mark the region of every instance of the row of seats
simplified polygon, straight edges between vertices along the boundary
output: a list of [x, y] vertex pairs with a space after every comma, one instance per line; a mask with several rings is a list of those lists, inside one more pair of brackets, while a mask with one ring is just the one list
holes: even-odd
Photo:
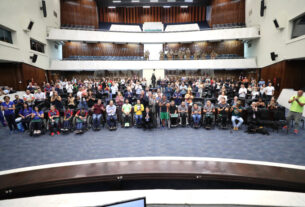
[[144, 57], [142, 56], [71, 56], [67, 58], [62, 59], [65, 60], [107, 60], [111, 61], [120, 60], [144, 60]]
[[[242, 59], [245, 58], [236, 54], [218, 54], [216, 58], [214, 59]], [[211, 59], [211, 56], [210, 55], [206, 55], [205, 58], [206, 59]], [[194, 58], [193, 54], [190, 58], [192, 61]], [[168, 59], [165, 55], [164, 59], [166, 60]], [[176, 59], [178, 60], [177, 57]]]
[[231, 23], [227, 24], [213, 24], [212, 28], [215, 29], [223, 29], [234, 28], [238, 28], [245, 27], [245, 24], [243, 23]]

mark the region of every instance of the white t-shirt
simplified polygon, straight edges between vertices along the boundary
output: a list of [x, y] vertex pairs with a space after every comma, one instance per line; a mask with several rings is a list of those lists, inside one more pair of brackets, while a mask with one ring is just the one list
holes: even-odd
[[43, 100], [47, 97], [45, 97], [45, 93], [43, 92], [39, 92], [41, 93], [35, 93], [34, 96], [36, 100]]
[[259, 96], [259, 92], [257, 91], [252, 91], [251, 96], [252, 94], [252, 99], [255, 99], [257, 95], [258, 96]]
[[245, 88], [240, 88], [239, 91], [239, 97], [244, 98], [245, 98], [247, 93], [247, 89]]
[[221, 95], [219, 95], [218, 98], [218, 103], [222, 102], [221, 101], [222, 96], [224, 98], [225, 98], [226, 103], [227, 101], [227, 96], [223, 95], [225, 96]]
[[265, 89], [265, 94], [269, 96], [272, 96], [273, 95], [273, 91], [275, 90], [273, 86], [267, 86]]
[[32, 95], [31, 93], [27, 95], [26, 93], [23, 97], [24, 101], [30, 101], [34, 99], [33, 93]]

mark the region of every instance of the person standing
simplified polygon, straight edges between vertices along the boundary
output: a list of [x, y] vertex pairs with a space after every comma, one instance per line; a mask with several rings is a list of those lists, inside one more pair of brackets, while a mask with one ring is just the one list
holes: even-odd
[[288, 102], [291, 106], [287, 117], [286, 116], [287, 125], [284, 126], [284, 129], [289, 129], [289, 126], [292, 119], [294, 119], [295, 122], [294, 127], [295, 128], [294, 131], [295, 134], [298, 134], [299, 131], [298, 130], [300, 121], [302, 117], [302, 115], [304, 108], [305, 102], [305, 98], [303, 95], [303, 90], [299, 90], [297, 93], [297, 95], [291, 97]]
[[265, 89], [265, 93], [267, 98], [268, 103], [269, 102], [274, 94], [274, 89], [275, 91], [274, 87], [273, 87], [271, 82], [270, 81], [268, 85]]
[[16, 132], [17, 128], [17, 125], [15, 121], [15, 104], [11, 101], [9, 96], [5, 96], [4, 98], [4, 102], [1, 105], [1, 110], [4, 111], [4, 115], [9, 127], [11, 134], [13, 131], [13, 126]]

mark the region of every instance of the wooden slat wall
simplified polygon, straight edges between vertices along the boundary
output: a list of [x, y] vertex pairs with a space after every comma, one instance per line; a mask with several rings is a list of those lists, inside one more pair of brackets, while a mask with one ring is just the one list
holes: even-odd
[[192, 55], [196, 50], [197, 48], [206, 53], [209, 54], [214, 50], [216, 53], [221, 54], [236, 54], [240, 56], [244, 56], [244, 45], [242, 41], [233, 40], [233, 41], [212, 42], [198, 42], [194, 43], [172, 44], [166, 44], [169, 49], [177, 50], [182, 47], [186, 48], [190, 48]]
[[46, 81], [45, 72], [45, 70], [26, 64], [22, 63], [1, 63], [0, 66], [0, 86], [7, 86], [12, 87], [16, 90], [25, 90], [28, 81], [34, 79], [34, 81], [38, 83], [39, 85], [43, 85], [41, 84]]
[[211, 8], [212, 7], [211, 13], [211, 17], [210, 26], [214, 24], [218, 24], [237, 23], [245, 23], [245, 0], [231, 1], [233, 0], [212, 0]]
[[93, 0], [61, 0], [61, 25], [76, 25], [89, 26], [93, 26], [98, 29], [98, 9], [95, 1]]
[[[305, 87], [305, 81], [304, 69], [305, 61], [303, 60], [294, 60], [290, 61], [284, 61], [265, 67], [261, 69], [261, 78], [262, 78], [266, 81], [269, 79], [273, 82], [276, 77], [279, 84], [279, 91], [280, 91], [284, 88], [292, 88], [296, 90], [298, 90]], [[280, 94], [276, 94], [276, 96], [278, 95]]]
[[141, 8], [143, 7], [128, 8], [118, 7], [120, 8], [111, 9], [104, 7], [100, 8], [100, 22], [113, 23], [136, 24], [142, 24], [145, 22], [152, 22], [175, 23], [198, 22], [205, 22], [205, 7], [200, 7], [197, 6], [193, 7], [183, 8], [177, 7], [165, 8], [161, 7]]
[[143, 56], [144, 54], [144, 46], [141, 44], [123, 44], [101, 43], [90, 43], [72, 42], [68, 42], [63, 45], [63, 58], [66, 58], [72, 56]]

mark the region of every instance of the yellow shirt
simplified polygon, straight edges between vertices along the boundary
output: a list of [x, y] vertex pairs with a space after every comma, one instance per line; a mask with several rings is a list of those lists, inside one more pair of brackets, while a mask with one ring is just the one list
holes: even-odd
[[143, 110], [144, 112], [144, 108], [143, 104], [138, 105], [137, 103], [134, 107], [134, 111], [136, 115], [142, 115]]

